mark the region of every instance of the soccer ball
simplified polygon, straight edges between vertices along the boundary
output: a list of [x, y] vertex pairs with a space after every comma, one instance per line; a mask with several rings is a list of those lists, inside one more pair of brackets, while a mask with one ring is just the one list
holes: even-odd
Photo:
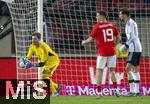
[[25, 66], [24, 62], [20, 62], [19, 65], [21, 68], [24, 68]]
[[26, 58], [20, 58], [19, 66], [22, 68], [25, 68], [28, 61], [28, 59]]

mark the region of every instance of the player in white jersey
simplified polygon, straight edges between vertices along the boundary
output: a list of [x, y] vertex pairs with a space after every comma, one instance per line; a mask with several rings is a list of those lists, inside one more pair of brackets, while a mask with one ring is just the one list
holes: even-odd
[[125, 27], [125, 31], [127, 38], [127, 42], [121, 46], [120, 51], [124, 51], [128, 50], [129, 52], [127, 59], [126, 72], [127, 70], [128, 79], [130, 87], [130, 92], [125, 96], [140, 96], [139, 85], [140, 81], [139, 66], [140, 60], [142, 49], [140, 41], [138, 35], [138, 28], [136, 22], [132, 19], [130, 18], [130, 14], [128, 9], [124, 8], [122, 9], [121, 9], [119, 14], [119, 18], [125, 22], [126, 23]]

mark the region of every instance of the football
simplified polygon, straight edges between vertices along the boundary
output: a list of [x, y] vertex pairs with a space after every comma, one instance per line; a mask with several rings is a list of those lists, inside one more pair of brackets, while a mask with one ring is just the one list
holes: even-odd
[[28, 61], [28, 59], [26, 58], [20, 58], [19, 63], [19, 67], [24, 68], [25, 68]]
[[24, 62], [20, 62], [19, 65], [21, 68], [24, 68], [25, 66]]

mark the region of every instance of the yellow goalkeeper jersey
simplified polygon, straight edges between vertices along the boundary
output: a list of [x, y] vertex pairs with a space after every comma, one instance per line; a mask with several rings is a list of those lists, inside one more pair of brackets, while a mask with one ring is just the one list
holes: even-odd
[[44, 42], [39, 41], [41, 42], [40, 43], [38, 47], [36, 45], [32, 44], [30, 46], [29, 51], [27, 55], [27, 58], [30, 59], [31, 59], [32, 55], [35, 55], [40, 61], [41, 62], [45, 62], [45, 65], [43, 66], [53, 65], [57, 63], [59, 63], [59, 58], [57, 54]]

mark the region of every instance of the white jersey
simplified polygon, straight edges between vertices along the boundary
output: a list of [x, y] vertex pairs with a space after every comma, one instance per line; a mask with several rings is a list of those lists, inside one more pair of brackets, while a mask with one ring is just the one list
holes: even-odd
[[141, 42], [140, 41], [138, 35], [138, 28], [136, 22], [132, 19], [130, 18], [127, 22], [125, 28], [125, 32], [127, 37], [127, 41], [126, 44], [129, 45], [129, 52], [142, 52]]

